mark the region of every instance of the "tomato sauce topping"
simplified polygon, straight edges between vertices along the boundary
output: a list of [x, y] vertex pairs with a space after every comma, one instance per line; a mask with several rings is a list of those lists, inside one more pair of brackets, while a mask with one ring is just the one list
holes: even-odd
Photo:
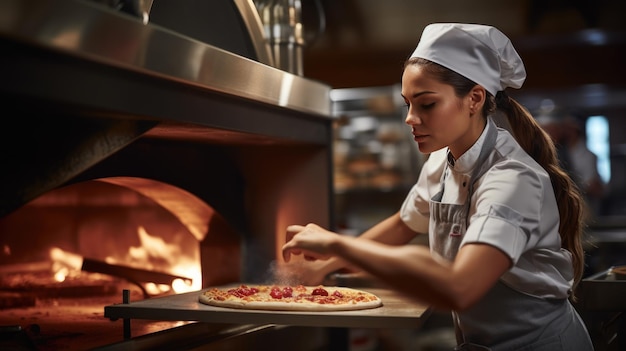
[[270, 292], [270, 296], [275, 299], [288, 298], [293, 296], [293, 290], [290, 286], [286, 286], [282, 288], [277, 286], [275, 286], [271, 288]]
[[340, 291], [336, 290], [335, 290], [332, 295], [340, 298], [344, 297], [344, 296]]
[[231, 289], [228, 290], [228, 293], [234, 296], [241, 298], [248, 296], [254, 295], [254, 294], [258, 293], [258, 289], [253, 287], [249, 287], [245, 285], [241, 285], [240, 287]]

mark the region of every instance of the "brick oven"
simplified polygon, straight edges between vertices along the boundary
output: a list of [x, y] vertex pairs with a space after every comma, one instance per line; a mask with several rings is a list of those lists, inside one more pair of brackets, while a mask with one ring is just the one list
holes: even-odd
[[[252, 1], [175, 1], [184, 15], [194, 13], [192, 6], [203, 6], [198, 15], [176, 29], [173, 10], [155, 0], [149, 22], [99, 1], [61, 0], [10, 0], [0, 3], [0, 38], [4, 52], [0, 59], [0, 99], [4, 110], [0, 186], [0, 260], [2, 308], [0, 345], [29, 345], [33, 349], [80, 348], [109, 345], [122, 340], [122, 326], [101, 316], [104, 306], [122, 301], [122, 291], [134, 291], [133, 300], [176, 293], [175, 281], [194, 289], [238, 281], [258, 282], [270, 280], [287, 224], [314, 222], [327, 226], [332, 225], [332, 126], [328, 86], [271, 67], [271, 59], [258, 42], [259, 29], [249, 19]], [[239, 325], [193, 325], [208, 344], [238, 335], [278, 331], [273, 327]], [[181, 323], [133, 323], [133, 336], [185, 325]], [[107, 330], [114, 329], [115, 337], [108, 337]]]

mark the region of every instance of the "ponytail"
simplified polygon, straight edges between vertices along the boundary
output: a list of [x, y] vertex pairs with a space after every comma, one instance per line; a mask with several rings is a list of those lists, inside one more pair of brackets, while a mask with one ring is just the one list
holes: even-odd
[[[488, 115], [496, 109], [501, 111], [506, 115], [515, 139], [526, 152], [547, 171], [550, 177], [558, 206], [560, 221], [559, 231], [561, 238], [561, 246], [572, 253], [574, 273], [574, 290], [582, 278], [584, 267], [584, 253], [582, 245], [582, 238], [585, 221], [585, 203], [577, 186], [566, 172], [560, 166], [554, 143], [551, 138], [539, 125], [529, 112], [515, 100], [509, 97], [504, 91], [499, 91], [494, 99], [490, 94], [482, 110]], [[571, 298], [575, 300], [573, 293]]]

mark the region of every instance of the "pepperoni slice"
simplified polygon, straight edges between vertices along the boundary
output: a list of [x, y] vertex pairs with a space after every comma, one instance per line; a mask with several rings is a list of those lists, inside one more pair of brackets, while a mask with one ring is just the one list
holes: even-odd
[[293, 295], [293, 289], [289, 286], [287, 286], [282, 289], [282, 296], [285, 297], [292, 297]]
[[328, 296], [329, 295], [327, 291], [325, 289], [321, 288], [317, 287], [319, 288], [315, 288], [312, 292], [312, 295]]
[[273, 286], [270, 291], [270, 296], [275, 299], [288, 298], [293, 296], [293, 288], [289, 286], [282, 287], [282, 288], [278, 286]]
[[283, 293], [281, 289], [277, 287], [273, 287], [270, 292], [270, 296], [275, 299], [280, 299], [284, 297]]

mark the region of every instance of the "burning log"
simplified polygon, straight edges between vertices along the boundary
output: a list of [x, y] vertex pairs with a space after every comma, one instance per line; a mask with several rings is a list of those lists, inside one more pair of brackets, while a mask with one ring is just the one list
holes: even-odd
[[98, 260], [83, 257], [77, 254], [64, 251], [58, 248], [52, 248], [50, 251], [50, 256], [55, 265], [61, 267], [56, 274], [61, 282], [65, 277], [66, 271], [63, 267], [86, 272], [97, 273], [123, 278], [137, 285], [143, 292], [144, 296], [149, 297], [150, 295], [143, 284], [167, 285], [173, 289], [175, 284], [180, 285], [180, 281], [188, 287], [192, 287], [193, 280], [192, 278], [160, 272], [113, 264]]
[[144, 288], [140, 283], [145, 283], [164, 284], [172, 286], [175, 280], [181, 280], [188, 285], [192, 284], [192, 278], [175, 275], [130, 267], [126, 266], [111, 264], [105, 262], [87, 258], [83, 258], [81, 269], [83, 271], [95, 273], [100, 273], [123, 278], [138, 285], [143, 291], [144, 295], [148, 295]]

